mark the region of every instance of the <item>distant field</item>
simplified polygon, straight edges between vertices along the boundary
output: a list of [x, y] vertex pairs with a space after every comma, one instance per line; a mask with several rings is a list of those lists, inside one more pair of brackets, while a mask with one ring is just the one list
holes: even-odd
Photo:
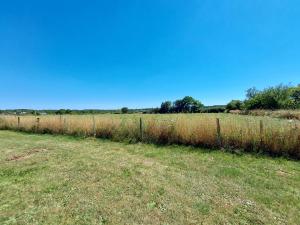
[[300, 110], [253, 110], [247, 111], [235, 110], [230, 111], [234, 114], [244, 114], [256, 116], [267, 116], [276, 118], [289, 119], [293, 119], [300, 120]]
[[[19, 117], [19, 124], [17, 116], [0, 116], [0, 129], [6, 129], [17, 130], [40, 133], [63, 134], [88, 137], [92, 136], [120, 141], [153, 143], [158, 144], [175, 144], [196, 146], [212, 148], [222, 148], [254, 152], [263, 152], [272, 155], [293, 157], [300, 160], [300, 120], [289, 120], [258, 116], [249, 116], [226, 114], [202, 114], [179, 114], [157, 115], [132, 114], [128, 115], [117, 115], [109, 114], [92, 116], [90, 115], [40, 116], [25, 116]], [[216, 119], [219, 118], [219, 127]]]
[[173, 224], [299, 224], [300, 218], [300, 162], [278, 158], [262, 157], [246, 154], [240, 155], [232, 154], [221, 151], [210, 151], [188, 147], [160, 147], [144, 144], [127, 144], [102, 140], [74, 138], [69, 136], [60, 136], [28, 134], [6, 131], [0, 131], [0, 224]]

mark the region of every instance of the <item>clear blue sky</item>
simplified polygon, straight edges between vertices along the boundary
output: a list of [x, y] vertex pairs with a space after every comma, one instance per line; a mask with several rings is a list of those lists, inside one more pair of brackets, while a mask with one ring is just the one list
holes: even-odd
[[175, 100], [188, 94], [202, 101], [205, 105], [224, 104], [233, 99], [243, 99], [247, 88], [254, 86], [261, 88], [282, 83], [300, 84], [300, 2], [296, 0], [173, 0], [154, 0], [148, 1], [132, 0], [90, 1], [38, 0], [1, 1], [0, 10], [0, 75], [1, 85], [0, 108], [104, 108], [119, 108], [123, 106], [134, 108], [159, 106], [163, 100]]

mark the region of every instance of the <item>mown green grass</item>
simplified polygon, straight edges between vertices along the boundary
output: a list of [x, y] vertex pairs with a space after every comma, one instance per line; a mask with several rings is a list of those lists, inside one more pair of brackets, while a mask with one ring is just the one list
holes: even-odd
[[174, 146], [164, 147], [142, 144], [127, 144], [95, 139], [83, 139], [65, 136], [36, 135], [19, 133], [8, 131], [0, 131], [0, 224], [188, 224], [299, 224], [300, 198], [300, 162], [247, 154], [240, 155], [232, 154], [221, 151], [209, 151], [197, 148], [181, 147]]

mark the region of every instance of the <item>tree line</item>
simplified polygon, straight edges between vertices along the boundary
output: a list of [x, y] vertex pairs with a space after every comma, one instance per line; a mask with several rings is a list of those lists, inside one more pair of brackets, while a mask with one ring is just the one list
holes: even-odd
[[204, 106], [200, 101], [193, 98], [194, 97], [187, 96], [182, 99], [177, 100], [173, 102], [169, 101], [166, 101], [162, 103], [160, 109], [159, 108], [159, 113], [196, 113], [201, 111], [201, 110]]
[[259, 90], [254, 87], [247, 90], [246, 93], [246, 98], [244, 101], [238, 100], [233, 100], [227, 104], [226, 109], [229, 110], [243, 110], [266, 109], [270, 110], [281, 109], [300, 109], [300, 84], [297, 86], [281, 85], [283, 84], [272, 87], [266, 88], [262, 90]]
[[163, 114], [168, 113], [215, 113], [233, 110], [242, 110], [265, 109], [275, 110], [276, 109], [300, 109], [300, 83], [298, 86], [284, 85], [283, 84], [259, 90], [254, 87], [246, 90], [246, 100], [232, 100], [227, 105], [205, 106], [198, 100], [190, 96], [187, 96], [174, 102], [170, 101], [166, 101], [162, 102], [160, 107], [156, 108], [136, 109], [131, 109], [124, 107], [120, 109], [112, 110], [89, 109], [81, 110], [66, 109], [52, 110], [40, 110], [24, 109], [4, 110], [0, 110], [0, 114], [31, 114], [35, 115], [52, 114], [62, 115], [63, 114], [102, 114], [106, 113], [110, 114], [145, 113], [159, 113]]
[[226, 106], [209, 107], [205, 107], [200, 101], [193, 98], [189, 96], [184, 97], [183, 99], [177, 100], [173, 102], [169, 101], [166, 101], [162, 103], [160, 108], [156, 109], [155, 113], [198, 113], [223, 112], [233, 110], [244, 110], [265, 109], [269, 110], [282, 109], [300, 109], [300, 84], [297, 86], [283, 85], [282, 84], [275, 86], [266, 88], [262, 90], [258, 90], [256, 87], [251, 88], [246, 91], [246, 100], [233, 100], [229, 102]]
[[12, 109], [0, 110], [0, 114], [6, 114], [25, 115], [66, 115], [71, 114], [75, 115], [96, 114], [111, 114], [132, 113], [148, 113], [154, 110], [152, 108], [140, 109], [129, 109], [125, 107], [121, 109], [110, 110], [92, 109], [85, 109], [81, 110], [69, 109], [48, 110], [43, 110], [23, 109]]

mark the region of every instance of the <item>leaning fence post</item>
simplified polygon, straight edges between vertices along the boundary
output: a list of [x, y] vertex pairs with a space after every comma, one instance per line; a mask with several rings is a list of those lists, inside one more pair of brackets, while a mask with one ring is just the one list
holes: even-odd
[[263, 145], [263, 129], [264, 129], [263, 125], [263, 121], [261, 119], [260, 122], [260, 147], [264, 146]]
[[220, 119], [218, 118], [216, 118], [217, 133], [217, 141], [220, 148], [222, 145], [221, 129], [220, 123]]
[[39, 116], [36, 120], [36, 132], [38, 132], [39, 128], [40, 117], [39, 119]]
[[143, 122], [141, 117], [140, 120], [140, 140], [143, 141]]
[[96, 126], [95, 122], [95, 118], [94, 114], [92, 118], [93, 120], [93, 136], [96, 137]]
[[20, 128], [20, 117], [18, 117], [18, 126], [17, 124], [18, 127], [18, 131]]

